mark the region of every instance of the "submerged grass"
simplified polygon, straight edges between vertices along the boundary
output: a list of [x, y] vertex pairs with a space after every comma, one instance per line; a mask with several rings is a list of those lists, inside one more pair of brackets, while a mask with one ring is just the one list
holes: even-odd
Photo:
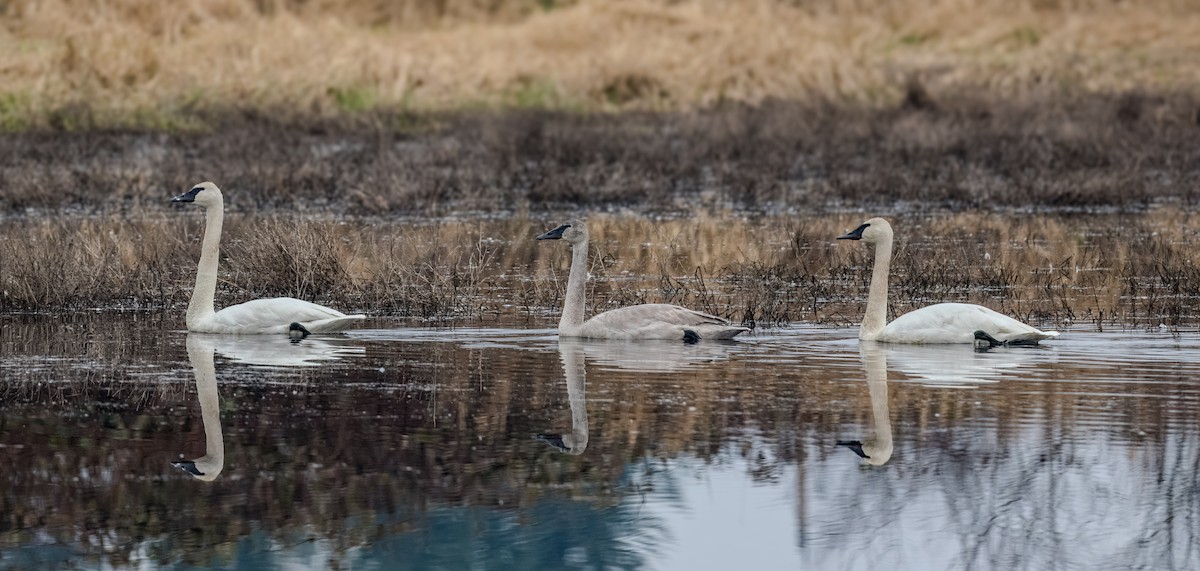
[[[900, 215], [892, 218], [898, 233], [891, 282], [891, 312], [896, 315], [939, 300], [979, 303], [1037, 324], [1054, 327], [1165, 326], [1177, 329], [1200, 326], [1200, 238], [1193, 229], [1196, 215], [1159, 208], [1143, 214], [1016, 215], [992, 213]], [[462, 324], [484, 321], [552, 323], [560, 308], [570, 253], [561, 243], [537, 243], [532, 238], [559, 221], [523, 218], [426, 220], [401, 223], [364, 219], [316, 220], [277, 214], [264, 220], [234, 214], [227, 218], [217, 303], [222, 306], [257, 297], [289, 295], [372, 315]], [[833, 237], [858, 224], [865, 215], [658, 218], [597, 214], [588, 219], [593, 238], [588, 291], [591, 313], [644, 301], [677, 303], [718, 314], [747, 325], [770, 326], [799, 321], [850, 324], [861, 318], [870, 276], [871, 254], [859, 244], [835, 243]], [[57, 311], [69, 308], [113, 307], [182, 310], [193, 283], [201, 228], [199, 218], [185, 219], [62, 218], [14, 220], [0, 228], [0, 255], [5, 261], [0, 288], [5, 311]]]

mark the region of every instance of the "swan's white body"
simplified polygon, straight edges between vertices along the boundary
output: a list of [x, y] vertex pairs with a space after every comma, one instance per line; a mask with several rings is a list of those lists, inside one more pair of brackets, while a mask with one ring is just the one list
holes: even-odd
[[195, 186], [187, 193], [175, 198], [172, 202], [195, 202], [206, 209], [206, 224], [196, 282], [186, 314], [186, 327], [190, 332], [251, 334], [288, 333], [291, 323], [298, 323], [312, 333], [338, 332], [346, 329], [366, 316], [360, 315], [347, 315], [330, 308], [298, 299], [285, 297], [254, 300], [215, 311], [214, 306], [220, 241], [223, 221], [223, 197], [218, 187], [209, 181]]
[[572, 261], [568, 279], [563, 313], [559, 325], [559, 337], [636, 340], [641, 339], [668, 339], [694, 341], [700, 339], [729, 339], [750, 329], [731, 325], [726, 319], [671, 304], [644, 304], [610, 310], [585, 321], [585, 287], [587, 275], [588, 232], [585, 223], [575, 220], [542, 235], [538, 239], [564, 239], [572, 248]]
[[962, 303], [941, 303], [909, 312], [889, 323], [886, 320], [888, 298], [887, 293], [893, 234], [890, 224], [882, 218], [873, 218], [854, 231], [838, 238], [860, 240], [875, 247], [875, 258], [865, 315], [860, 328], [859, 339], [892, 343], [939, 344], [958, 343], [975, 343], [975, 331], [981, 331], [1004, 343], [1032, 343], [1057, 336], [1057, 331], [1043, 331], [982, 306]]

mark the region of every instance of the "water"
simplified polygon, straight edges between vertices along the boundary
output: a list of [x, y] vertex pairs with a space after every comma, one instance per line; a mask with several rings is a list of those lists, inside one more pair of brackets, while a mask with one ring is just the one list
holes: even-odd
[[757, 332], [734, 343], [560, 342], [549, 328], [401, 328], [380, 320], [345, 336], [303, 339], [195, 335], [177, 330], [178, 315], [96, 315], [1, 318], [0, 361], [0, 569], [79, 567], [442, 569], [877, 569], [1191, 569], [1200, 559], [1200, 341], [1195, 334], [1071, 331], [1035, 350], [860, 345], [851, 329], [802, 326]]

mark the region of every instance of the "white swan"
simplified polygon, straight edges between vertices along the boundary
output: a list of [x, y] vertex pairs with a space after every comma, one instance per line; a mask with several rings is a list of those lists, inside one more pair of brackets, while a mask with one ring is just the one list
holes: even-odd
[[901, 316], [890, 323], [886, 321], [888, 297], [887, 293], [893, 238], [893, 232], [889, 223], [881, 218], [872, 218], [854, 230], [836, 239], [860, 240], [875, 247], [875, 258], [865, 315], [860, 328], [859, 339], [893, 343], [974, 343], [980, 339], [989, 344], [1035, 344], [1040, 340], [1058, 336], [1056, 331], [1043, 331], [979, 305], [959, 303], [942, 303], [918, 309]]
[[197, 396], [200, 406], [205, 435], [206, 455], [192, 460], [174, 461], [170, 463], [203, 481], [211, 481], [216, 479], [223, 469], [224, 450], [219, 411], [219, 398], [215, 374], [213, 344], [193, 334], [188, 334], [186, 341], [188, 356], [195, 373]]
[[872, 343], [860, 344], [860, 354], [864, 367], [871, 403], [875, 432], [873, 437], [865, 441], [838, 441], [837, 445], [846, 446], [871, 465], [882, 465], [889, 461], [893, 452], [893, 439], [889, 411], [887, 367], [886, 354], [882, 346]]
[[572, 248], [572, 262], [567, 284], [564, 308], [559, 325], [559, 336], [564, 337], [603, 339], [674, 339], [691, 343], [703, 339], [729, 339], [750, 329], [731, 325], [723, 318], [669, 304], [644, 304], [610, 310], [585, 321], [585, 284], [587, 277], [588, 232], [585, 224], [578, 220], [571, 220], [557, 228], [538, 236], [538, 240], [565, 240]]
[[563, 366], [567, 387], [569, 406], [571, 411], [572, 427], [570, 434], [538, 434], [537, 439], [550, 445], [562, 452], [574, 455], [580, 455], [586, 450], [589, 438], [588, 418], [586, 406], [585, 387], [586, 376], [583, 341], [576, 339], [560, 339], [559, 344], [560, 359]]
[[214, 303], [220, 242], [223, 220], [223, 197], [218, 187], [211, 182], [204, 182], [194, 186], [191, 190], [173, 199], [172, 202], [193, 202], [204, 207], [206, 212], [206, 225], [195, 286], [186, 313], [187, 331], [210, 333], [260, 334], [269, 333], [288, 333], [293, 323], [299, 324], [305, 332], [322, 333], [341, 331], [352, 325], [355, 321], [363, 319], [365, 315], [347, 315], [333, 309], [298, 299], [285, 297], [255, 300], [214, 311]]

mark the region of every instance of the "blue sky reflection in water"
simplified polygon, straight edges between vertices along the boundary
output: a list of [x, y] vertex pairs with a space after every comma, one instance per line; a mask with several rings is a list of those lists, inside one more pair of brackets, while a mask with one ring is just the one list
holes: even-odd
[[[171, 329], [170, 319], [101, 315], [62, 319], [6, 315], [0, 345], [0, 453], [5, 465], [0, 524], [0, 569], [77, 566], [435, 568], [863, 569], [1054, 568], [1189, 568], [1200, 556], [1200, 341], [1194, 334], [1070, 332], [1038, 349], [1001, 349], [979, 354], [970, 348], [860, 345], [853, 330], [801, 326], [758, 333], [733, 343], [561, 343], [547, 329], [389, 329], [384, 322], [343, 337], [309, 338], [293, 345], [286, 338], [193, 336]], [[187, 459], [217, 475], [208, 482], [170, 464]], [[866, 459], [836, 442], [859, 442]]]

